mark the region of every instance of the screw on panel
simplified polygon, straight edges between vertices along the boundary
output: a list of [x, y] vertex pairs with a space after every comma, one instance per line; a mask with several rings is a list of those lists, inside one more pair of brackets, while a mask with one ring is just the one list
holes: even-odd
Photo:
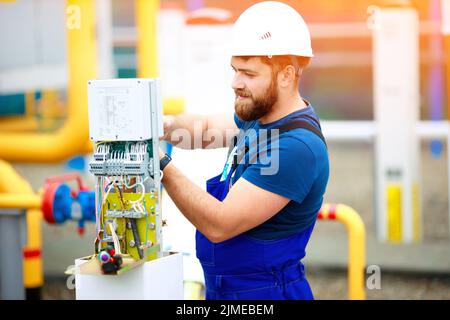
[[152, 230], [155, 229], [155, 223], [151, 222], [148, 224], [148, 228]]
[[129, 242], [130, 247], [135, 247], [135, 241], [131, 240]]
[[131, 229], [132, 228], [131, 223], [132, 222], [127, 222], [126, 224], [126, 228], [129, 229]]
[[150, 241], [147, 241], [147, 246], [149, 247], [153, 246], [153, 245], [152, 241], [148, 240]]

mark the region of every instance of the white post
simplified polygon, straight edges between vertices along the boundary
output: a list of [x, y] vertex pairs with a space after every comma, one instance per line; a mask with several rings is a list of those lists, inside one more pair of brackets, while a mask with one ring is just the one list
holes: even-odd
[[184, 69], [183, 63], [185, 28], [185, 22], [186, 18], [185, 14], [181, 8], [172, 7], [168, 8], [162, 6], [158, 13], [158, 37], [157, 41], [159, 68], [160, 72], [162, 96], [165, 98], [176, 98], [181, 99], [184, 95]]
[[422, 239], [419, 171], [420, 143], [416, 132], [416, 128], [419, 118], [419, 23], [417, 11], [409, 7], [386, 7], [377, 11], [373, 30], [374, 44], [374, 95], [375, 117], [377, 124], [377, 132], [375, 145], [376, 183], [376, 214], [377, 238], [382, 241], [410, 243]]
[[444, 35], [445, 36], [450, 36], [450, 0], [441, 0], [442, 23], [442, 32]]

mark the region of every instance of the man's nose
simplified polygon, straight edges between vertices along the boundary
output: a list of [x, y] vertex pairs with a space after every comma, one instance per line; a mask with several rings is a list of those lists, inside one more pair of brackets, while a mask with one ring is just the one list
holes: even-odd
[[240, 89], [244, 89], [245, 87], [245, 85], [240, 76], [236, 73], [233, 78], [231, 85], [234, 91], [235, 90]]

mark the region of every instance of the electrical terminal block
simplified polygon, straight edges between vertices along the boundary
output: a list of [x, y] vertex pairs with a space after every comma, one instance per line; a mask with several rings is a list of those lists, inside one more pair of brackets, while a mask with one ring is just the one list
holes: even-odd
[[102, 162], [92, 161], [89, 165], [90, 167], [89, 172], [97, 176], [102, 175], [106, 175], [106, 162]]
[[96, 151], [94, 154], [93, 159], [90, 163], [90, 172], [97, 176], [118, 176], [122, 175], [141, 176], [147, 175], [153, 171], [153, 164], [147, 150], [147, 143], [143, 142], [138, 142], [136, 143], [131, 143], [126, 145], [124, 151], [115, 150], [110, 152], [111, 146], [99, 144]]
[[96, 151], [93, 156], [93, 160], [89, 163], [90, 168], [90, 172], [95, 175], [106, 175], [106, 164], [110, 157], [110, 146], [106, 144], [99, 144]]
[[124, 163], [124, 168], [123, 166], [124, 174], [129, 175], [144, 175], [148, 172], [150, 171], [151, 172], [153, 167], [150, 161], [149, 157], [148, 153], [141, 155], [143, 157], [138, 157], [135, 155], [130, 155], [129, 159], [127, 159]]

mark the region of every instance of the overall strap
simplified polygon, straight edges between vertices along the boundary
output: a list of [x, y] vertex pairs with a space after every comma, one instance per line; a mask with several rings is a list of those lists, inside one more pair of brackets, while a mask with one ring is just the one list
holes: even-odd
[[305, 114], [301, 115], [300, 114], [299, 118], [303, 118], [308, 119], [312, 121], [317, 124], [317, 125], [321, 130], [321, 126], [319, 121], [315, 118], [309, 115]]
[[[278, 129], [279, 129], [281, 133], [286, 132], [287, 132], [294, 129], [301, 128], [308, 130], [314, 133], [324, 142], [325, 146], [327, 146], [326, 140], [325, 139], [321, 131], [314, 126], [308, 122], [301, 120], [294, 120], [296, 121], [289, 122], [285, 124], [280, 126]], [[317, 121], [316, 119], [316, 123], [318, 123]]]

